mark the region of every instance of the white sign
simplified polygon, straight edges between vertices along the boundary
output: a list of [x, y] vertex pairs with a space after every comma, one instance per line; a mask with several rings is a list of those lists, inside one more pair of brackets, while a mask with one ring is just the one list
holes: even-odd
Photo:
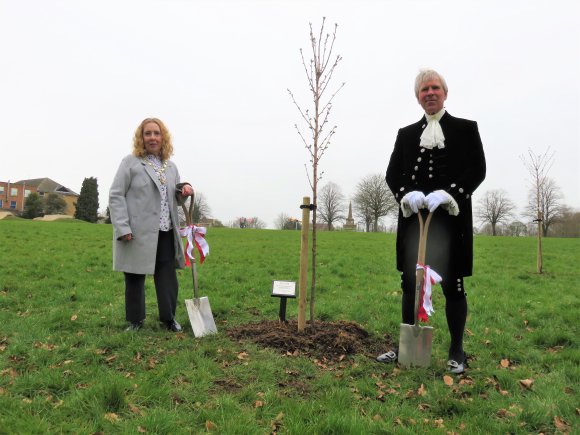
[[285, 297], [289, 297], [296, 298], [296, 282], [292, 281], [278, 281], [274, 280], [272, 287], [272, 296]]

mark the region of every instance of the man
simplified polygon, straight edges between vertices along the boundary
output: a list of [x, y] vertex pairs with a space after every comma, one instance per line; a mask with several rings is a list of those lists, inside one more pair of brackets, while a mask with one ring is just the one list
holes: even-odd
[[[448, 369], [453, 373], [463, 373], [467, 364], [463, 346], [463, 337], [467, 313], [467, 302], [462, 279], [472, 274], [473, 257], [472, 194], [485, 177], [486, 167], [482, 144], [476, 122], [451, 116], [444, 108], [448, 93], [447, 85], [443, 77], [434, 70], [422, 70], [417, 77], [415, 84], [415, 95], [425, 114], [420, 121], [399, 130], [386, 174], [386, 182], [400, 205], [396, 243], [397, 269], [401, 272], [402, 300], [402, 321], [406, 324], [414, 324], [415, 278], [419, 232], [417, 213], [427, 214], [427, 210], [433, 214], [428, 232], [426, 256], [426, 263], [443, 278], [441, 283], [446, 301], [445, 311], [451, 340], [448, 356]], [[389, 363], [397, 360], [399, 350], [395, 348], [377, 357], [377, 361]]]

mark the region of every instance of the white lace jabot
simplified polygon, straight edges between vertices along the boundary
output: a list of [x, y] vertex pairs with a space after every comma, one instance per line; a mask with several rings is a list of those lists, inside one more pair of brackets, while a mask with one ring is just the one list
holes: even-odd
[[444, 141], [445, 137], [444, 137], [439, 121], [445, 113], [445, 109], [443, 107], [440, 111], [433, 115], [425, 114], [426, 118], [428, 122], [426, 127], [423, 132], [420, 139], [420, 146], [429, 149], [436, 147], [441, 148], [445, 148]]

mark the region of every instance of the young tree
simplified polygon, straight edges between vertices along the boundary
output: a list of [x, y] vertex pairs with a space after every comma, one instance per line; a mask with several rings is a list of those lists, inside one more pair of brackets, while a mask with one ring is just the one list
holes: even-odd
[[96, 223], [98, 219], [98, 187], [97, 180], [94, 176], [93, 177], [85, 178], [82, 184], [81, 191], [76, 205], [76, 209], [74, 217], [77, 219], [93, 223]]
[[512, 211], [516, 208], [511, 200], [507, 197], [507, 193], [502, 190], [492, 190], [486, 192], [484, 196], [479, 200], [479, 204], [476, 213], [477, 218], [484, 223], [490, 223], [493, 237], [497, 235], [496, 228], [497, 224], [502, 222], [507, 224], [509, 220], [513, 215]]
[[345, 211], [344, 196], [339, 186], [332, 182], [328, 182], [321, 190], [317, 212], [320, 213], [321, 221], [326, 223], [329, 231], [333, 229], [333, 223], [345, 219], [344, 213]]
[[354, 198], [355, 208], [357, 215], [365, 220], [369, 232], [371, 223], [373, 224], [373, 232], [379, 231], [379, 220], [381, 217], [396, 213], [398, 209], [398, 205], [392, 193], [385, 182], [384, 177], [380, 174], [373, 174], [365, 177], [358, 183]]
[[535, 221], [537, 224], [537, 235], [538, 239], [537, 246], [537, 273], [541, 274], [543, 270], [542, 245], [542, 223], [544, 218], [543, 213], [542, 196], [542, 192], [547, 179], [548, 172], [553, 162], [553, 155], [555, 154], [548, 149], [543, 155], [535, 155], [529, 148], [527, 161], [523, 156], [521, 158], [531, 177], [530, 198], [530, 204], [534, 211]]
[[292, 92], [288, 90], [294, 104], [297, 108], [310, 133], [308, 140], [302, 133], [299, 127], [295, 125], [299, 135], [310, 155], [312, 167], [312, 173], [307, 172], [308, 179], [312, 190], [312, 202], [314, 209], [312, 216], [312, 262], [310, 296], [310, 319], [313, 326], [314, 316], [316, 277], [316, 224], [317, 184], [324, 172], [319, 172], [318, 163], [327, 149], [336, 130], [336, 126], [328, 129], [328, 122], [333, 100], [337, 93], [344, 85], [343, 83], [325, 100], [328, 87], [338, 64], [343, 58], [339, 55], [333, 56], [334, 43], [336, 39], [337, 23], [332, 34], [324, 33], [325, 18], [323, 18], [320, 32], [316, 36], [310, 22], [310, 38], [312, 57], [307, 66], [302, 49], [300, 51], [303, 66], [306, 74], [309, 90], [312, 95], [313, 109], [303, 110], [296, 100]]
[[48, 215], [55, 215], [64, 214], [66, 209], [66, 201], [59, 195], [55, 193], [51, 193], [46, 196], [44, 203], [44, 213]]
[[[552, 178], [546, 177], [540, 187], [539, 192], [539, 205], [542, 218], [540, 223], [541, 223], [542, 236], [546, 237], [550, 228], [561, 216], [563, 207], [561, 203], [562, 195], [560, 189]], [[537, 216], [537, 209], [536, 190], [531, 188], [528, 197], [528, 204], [526, 208], [526, 215], [533, 218]]]
[[43, 216], [43, 212], [44, 206], [42, 199], [38, 193], [34, 192], [29, 194], [25, 201], [24, 208], [22, 216], [28, 219], [33, 219], [37, 217]]

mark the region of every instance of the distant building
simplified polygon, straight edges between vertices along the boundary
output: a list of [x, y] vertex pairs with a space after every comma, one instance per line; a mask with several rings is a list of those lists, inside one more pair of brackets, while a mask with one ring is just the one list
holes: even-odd
[[64, 199], [67, 205], [65, 212], [66, 215], [73, 216], [76, 209], [75, 204], [79, 196], [78, 194], [49, 178], [39, 178], [35, 179], [21, 180], [13, 183], [9, 181], [0, 181], [0, 211], [10, 211], [14, 213], [23, 213], [26, 198], [32, 193], [37, 193], [42, 197], [51, 193], [55, 193]]

